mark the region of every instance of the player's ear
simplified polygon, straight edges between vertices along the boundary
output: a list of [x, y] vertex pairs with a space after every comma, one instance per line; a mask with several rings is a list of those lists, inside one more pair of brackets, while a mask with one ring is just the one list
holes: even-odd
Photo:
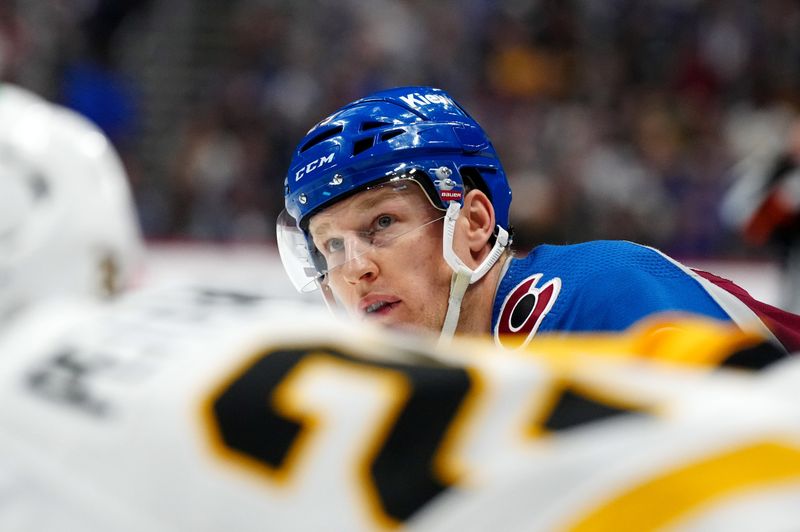
[[465, 222], [465, 229], [466, 243], [473, 255], [479, 254], [489, 245], [490, 239], [495, 227], [495, 216], [493, 207], [490, 200], [485, 193], [477, 189], [473, 189], [466, 194], [460, 216]]

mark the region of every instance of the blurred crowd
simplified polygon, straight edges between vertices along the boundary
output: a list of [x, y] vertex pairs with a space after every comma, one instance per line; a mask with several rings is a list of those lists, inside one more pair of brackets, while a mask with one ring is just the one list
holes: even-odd
[[793, 0], [434, 0], [231, 0], [223, 3], [210, 0], [61, 0], [39, 8], [7, 0], [0, 3], [0, 62], [5, 80], [15, 81], [81, 111], [102, 126], [119, 147], [129, 168], [146, 234], [150, 237], [224, 241], [272, 241], [275, 219], [282, 206], [282, 183], [294, 144], [316, 121], [349, 100], [388, 86], [422, 84], [440, 86], [456, 97], [487, 130], [503, 160], [515, 194], [511, 212], [518, 249], [528, 249], [539, 242], [570, 243], [599, 238], [622, 238], [652, 245], [680, 258], [752, 256], [755, 252], [721, 221], [719, 204], [743, 159], [780, 150], [787, 127], [800, 107], [800, 4]]

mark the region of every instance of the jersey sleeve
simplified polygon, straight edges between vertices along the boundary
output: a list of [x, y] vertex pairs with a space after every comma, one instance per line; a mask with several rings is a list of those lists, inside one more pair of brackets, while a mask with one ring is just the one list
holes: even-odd
[[662, 313], [684, 313], [703, 316], [729, 322], [730, 317], [697, 281], [657, 251], [646, 247], [625, 243], [616, 256], [605, 261], [592, 274], [585, 277], [584, 285], [578, 298], [578, 319], [594, 325], [590, 329], [613, 331], [623, 330], [645, 317]]

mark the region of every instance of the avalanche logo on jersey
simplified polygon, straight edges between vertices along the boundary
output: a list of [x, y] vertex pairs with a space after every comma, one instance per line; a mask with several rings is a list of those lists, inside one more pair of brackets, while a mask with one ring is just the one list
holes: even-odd
[[508, 295], [502, 305], [495, 330], [495, 340], [500, 346], [510, 349], [517, 349], [526, 346], [534, 336], [545, 316], [550, 310], [558, 297], [561, 286], [561, 278], [555, 277], [540, 287], [536, 287], [543, 274], [537, 273], [528, 277], [515, 287]]

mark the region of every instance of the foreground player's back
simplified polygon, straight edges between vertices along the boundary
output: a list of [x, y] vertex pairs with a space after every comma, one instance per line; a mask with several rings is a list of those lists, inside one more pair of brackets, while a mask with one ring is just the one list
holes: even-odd
[[324, 310], [244, 293], [198, 287], [174, 287], [134, 293], [112, 305], [54, 302], [28, 313], [0, 338], [0, 471], [5, 495], [0, 501], [0, 529], [12, 531], [144, 530], [149, 531], [381, 530], [406, 527], [411, 530], [643, 530], [684, 523], [720, 530], [746, 530], [755, 515], [764, 531], [800, 518], [800, 441], [796, 404], [784, 397], [780, 382], [798, 378], [790, 363], [775, 375], [719, 372], [632, 358], [689, 358], [714, 364], [757, 349], [757, 339], [704, 322], [686, 322], [677, 330], [658, 324], [617, 336], [540, 339], [525, 353], [497, 352], [488, 342], [461, 343], [449, 352], [434, 351], [424, 339], [396, 336], [334, 322]]

